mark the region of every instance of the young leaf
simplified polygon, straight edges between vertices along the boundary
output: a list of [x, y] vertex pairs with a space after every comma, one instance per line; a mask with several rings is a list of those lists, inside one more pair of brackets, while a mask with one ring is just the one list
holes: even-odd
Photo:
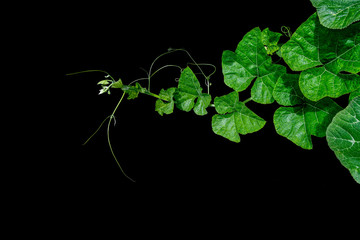
[[110, 94], [110, 90], [108, 89], [111, 87], [104, 85], [102, 85], [102, 87], [99, 91], [99, 95], [103, 94], [107, 92], [109, 94]]
[[[300, 75], [300, 88], [305, 97], [313, 101], [317, 101], [325, 97], [329, 97], [336, 98], [360, 88], [360, 76], [356, 74], [360, 72], [360, 23], [356, 23], [343, 30], [333, 30], [323, 27], [320, 23], [315, 13], [295, 31], [290, 40], [282, 46], [281, 51], [283, 58], [292, 70], [297, 71], [303, 71]], [[352, 74], [345, 74], [342, 72], [347, 72]]]
[[137, 81], [135, 85], [136, 86], [128, 85], [123, 85], [122, 90], [129, 95], [127, 99], [129, 100], [137, 98], [139, 93], [145, 93], [146, 91], [146, 89], [142, 87], [141, 86]]
[[238, 92], [233, 92], [224, 96], [215, 98], [214, 102], [216, 110], [219, 114], [214, 115], [212, 119], [212, 128], [215, 133], [228, 139], [234, 142], [240, 142], [240, 138], [239, 134], [243, 135], [255, 132], [261, 129], [265, 125], [266, 121], [261, 118], [245, 106], [245, 104], [239, 101]]
[[273, 89], [279, 76], [286, 72], [286, 68], [281, 65], [273, 64], [270, 56], [267, 55], [267, 51], [264, 47], [262, 34], [260, 28], [255, 28], [247, 33], [239, 43], [235, 52], [229, 51], [224, 51], [222, 57], [222, 66], [224, 77], [224, 81], [226, 85], [239, 92], [244, 90], [251, 84], [252, 80], [256, 79], [251, 91], [252, 100], [259, 103], [265, 104], [272, 103], [274, 100], [272, 94]]
[[262, 42], [265, 47], [266, 50], [268, 55], [272, 55], [275, 52], [279, 50], [278, 42], [282, 34], [280, 33], [270, 31], [269, 28], [267, 28], [262, 31], [261, 36]]
[[98, 82], [97, 85], [107, 85], [112, 81], [108, 80], [102, 80]]
[[360, 184], [360, 97], [355, 97], [346, 108], [338, 113], [334, 118], [332, 122], [327, 129], [326, 136], [329, 147], [334, 151], [337, 157], [343, 165], [348, 169], [355, 180]]
[[284, 136], [297, 145], [305, 149], [311, 149], [313, 148], [311, 136], [324, 137], [326, 132], [326, 129], [337, 112], [341, 110], [341, 107], [337, 105], [334, 101], [328, 98], [323, 99], [317, 102], [310, 101], [303, 96], [299, 88], [298, 83], [299, 75], [284, 74], [283, 76], [279, 78], [274, 90], [274, 97], [279, 104], [290, 107], [281, 107], [276, 110], [274, 116], [274, 123], [276, 131], [279, 135]]
[[311, 0], [312, 4], [316, 8], [322, 25], [328, 28], [335, 29], [342, 29], [348, 26], [352, 23], [356, 21], [360, 20], [360, 0], [345, 0], [347, 1], [341, 0]]
[[158, 99], [156, 102], [155, 107], [155, 111], [157, 111], [162, 117], [164, 113], [165, 114], [169, 114], [173, 113], [174, 105], [174, 103], [173, 96], [176, 90], [176, 88], [170, 88], [166, 90], [162, 89], [161, 90], [159, 96], [163, 99], [167, 99], [170, 101], [166, 102], [162, 101], [164, 100]]
[[[211, 99], [210, 94], [202, 93], [202, 89], [198, 80], [195, 75], [188, 66], [181, 74], [179, 81], [178, 88], [175, 93], [174, 96], [176, 106], [181, 110], [188, 112], [193, 109], [196, 114], [201, 116], [207, 114], [206, 108], [210, 105]], [[197, 100], [195, 104], [196, 98]]]
[[122, 80], [120, 78], [119, 80], [115, 82], [110, 86], [113, 88], [122, 88], [123, 86]]

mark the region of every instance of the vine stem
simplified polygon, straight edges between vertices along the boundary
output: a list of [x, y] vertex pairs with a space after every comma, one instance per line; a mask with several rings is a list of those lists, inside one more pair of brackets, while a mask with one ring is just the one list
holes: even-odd
[[[117, 110], [124, 98], [126, 94], [125, 90], [113, 111], [112, 114], [105, 118], [98, 128], [97, 129], [82, 145], [86, 145], [101, 128], [103, 126], [107, 119], [109, 119], [107, 127], [107, 137], [108, 145], [110, 149], [111, 153], [117, 164], [123, 175], [128, 179], [133, 182], [135, 182], [134, 180], [127, 175], [121, 166], [113, 150], [110, 139], [110, 128], [111, 122], [114, 118], [115, 121], [115, 114]], [[96, 72], [101, 72], [107, 74], [108, 78], [109, 76], [113, 82], [115, 82], [114, 78], [107, 72], [102, 70], [87, 70], [78, 72], [70, 73], [65, 75], [68, 76], [85, 73]]]
[[252, 99], [251, 97], [249, 98], [242, 102], [245, 104], [253, 100]]
[[110, 118], [107, 127], [107, 139], [108, 143], [111, 153], [117, 164], [124, 176], [130, 180], [130, 181], [135, 182], [134, 180], [127, 175], [121, 166], [116, 156], [115, 155], [114, 151], [113, 151], [110, 139], [110, 128], [111, 122], [114, 118], [115, 113], [117, 110], [125, 95], [125, 92], [123, 92], [122, 96], [116, 106], [114, 110], [110, 116], [109, 116]]
[[69, 76], [79, 74], [85, 73], [96, 72], [101, 72], [107, 74], [107, 76], [108, 76], [113, 80], [111, 81], [115, 82], [114, 78], [107, 72], [103, 70], [86, 70], [84, 71], [83, 71], [71, 73], [66, 74], [66, 76]]
[[[151, 88], [150, 87], [151, 81], [151, 77], [157, 73], [160, 70], [167, 67], [177, 67], [181, 69], [182, 71], [182, 68], [176, 65], [168, 65], [164, 66], [157, 70], [153, 73], [152, 72], [153, 67], [156, 61], [160, 58], [168, 54], [173, 53], [179, 51], [185, 52], [191, 60], [196, 67], [200, 70], [201, 74], [205, 77], [206, 81], [205, 83], [207, 87], [208, 93], [209, 95], [210, 93], [210, 85], [209, 80], [210, 76], [214, 74], [216, 70], [216, 68], [214, 65], [210, 64], [198, 64], [195, 60], [190, 54], [187, 50], [183, 49], [179, 48], [181, 49], [170, 49], [166, 52], [162, 54], [155, 58], [151, 65], [147, 74], [148, 75], [147, 79], [148, 81], [148, 85], [147, 89], [150, 93]], [[214, 67], [215, 69], [215, 71], [208, 76], [206, 76], [201, 67], [199, 66], [202, 65], [210, 65]]]
[[82, 144], [83, 146], [87, 144], [96, 134], [101, 128], [108, 118], [110, 118], [110, 114], [109, 116], [105, 118], [96, 131]]

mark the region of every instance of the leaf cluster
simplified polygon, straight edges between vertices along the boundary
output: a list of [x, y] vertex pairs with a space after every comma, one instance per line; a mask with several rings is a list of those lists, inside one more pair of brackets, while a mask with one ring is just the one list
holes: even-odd
[[[142, 87], [138, 81], [125, 86], [121, 80], [103, 80], [98, 83], [102, 88], [99, 94], [110, 93], [110, 88], [119, 88], [127, 95], [127, 99], [135, 99], [142, 93], [156, 98], [155, 109], [161, 116], [173, 113], [175, 108], [187, 112], [193, 111], [196, 115], [203, 116], [209, 114], [208, 107], [214, 107], [216, 112], [212, 117], [211, 125], [214, 133], [236, 143], [240, 142], [240, 136], [260, 131], [267, 122], [245, 104], [250, 101], [260, 104], [271, 104], [276, 103], [280, 106], [274, 113], [273, 120], [275, 131], [303, 149], [313, 149], [312, 137], [326, 137], [329, 145], [344, 166], [348, 168], [355, 180], [360, 183], [360, 75], [360, 21], [360, 0], [341, 1], [337, 0], [310, 0], [317, 11], [312, 15], [292, 34], [288, 28], [286, 32], [274, 32], [267, 28], [262, 30], [257, 26], [244, 35], [234, 51], [224, 50], [221, 60], [224, 83], [232, 90], [226, 95], [213, 97], [210, 93], [210, 75], [205, 75], [201, 65], [196, 63], [187, 51], [180, 49], [176, 50], [172, 49], [156, 58], [147, 74], [148, 88]], [[150, 92], [150, 80], [156, 72], [167, 67], [176, 67], [182, 70], [176, 87], [163, 89], [157, 94]], [[192, 61], [194, 68], [182, 68], [176, 65], [167, 65], [152, 73], [152, 67], [157, 59], [173, 51], [185, 51]], [[349, 93], [349, 105], [344, 109], [336, 103], [336, 99]], [[203, 89], [195, 71], [195, 67], [205, 79], [207, 91]], [[249, 89], [251, 97], [244, 101], [240, 101], [239, 95]]]

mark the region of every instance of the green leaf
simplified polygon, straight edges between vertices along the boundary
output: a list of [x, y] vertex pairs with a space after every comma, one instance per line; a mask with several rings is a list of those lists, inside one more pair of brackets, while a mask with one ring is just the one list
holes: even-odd
[[159, 96], [163, 99], [168, 99], [168, 102], [164, 102], [163, 100], [159, 99], [156, 102], [155, 107], [155, 111], [157, 111], [162, 117], [164, 113], [165, 114], [169, 114], [173, 113], [174, 105], [174, 103], [173, 96], [176, 90], [176, 88], [170, 88], [166, 90], [162, 89], [161, 90]]
[[348, 26], [352, 23], [356, 21], [360, 20], [360, 0], [311, 0], [312, 4], [316, 8], [322, 25], [328, 28], [335, 29], [342, 29]]
[[341, 110], [341, 107], [337, 105], [334, 101], [328, 98], [323, 99], [317, 102], [310, 101], [303, 96], [299, 88], [298, 83], [299, 75], [284, 74], [278, 81], [274, 90], [274, 97], [278, 103], [289, 107], [281, 107], [276, 110], [274, 116], [274, 123], [276, 131], [279, 135], [284, 136], [297, 145], [305, 149], [311, 149], [313, 148], [311, 136], [324, 137], [328, 126], [337, 112]]
[[293, 106], [302, 104], [304, 102], [305, 98], [301, 92], [298, 84], [299, 82], [299, 74], [283, 74], [278, 80], [275, 86], [273, 94], [275, 99], [280, 105], [287, 106]]
[[131, 85], [123, 85], [122, 90], [126, 93], [128, 94], [128, 100], [135, 99], [138, 97], [139, 93], [145, 93], [147, 90], [141, 86], [138, 82], [136, 82], [135, 86]]
[[113, 88], [122, 88], [123, 86], [122, 80], [120, 78], [119, 80], [115, 82], [110, 86]]
[[317, 101], [325, 97], [329, 97], [336, 98], [360, 88], [360, 76], [356, 74], [360, 72], [360, 23], [356, 23], [343, 30], [333, 30], [323, 27], [320, 23], [315, 13], [295, 31], [290, 40], [282, 46], [281, 51], [283, 58], [292, 70], [297, 71], [303, 71], [300, 75], [300, 88], [305, 97], [313, 101]]
[[[181, 74], [179, 81], [178, 88], [175, 93], [174, 96], [176, 106], [181, 110], [188, 112], [193, 109], [196, 114], [201, 116], [207, 114], [206, 108], [210, 105], [211, 99], [211, 95], [204, 93], [202, 93], [202, 89], [198, 80], [195, 75], [188, 66]], [[195, 104], [195, 100], [197, 100], [196, 102]]]
[[349, 98], [349, 102], [350, 101], [355, 98], [355, 97], [360, 96], [360, 88], [350, 94]]
[[332, 122], [327, 129], [326, 136], [329, 147], [334, 151], [337, 157], [343, 165], [348, 169], [355, 180], [360, 184], [360, 97], [355, 97], [345, 109], [341, 111], [334, 117]]
[[224, 96], [215, 98], [214, 102], [216, 110], [219, 114], [214, 115], [212, 119], [212, 128], [215, 133], [228, 139], [234, 142], [240, 142], [240, 138], [239, 134], [243, 135], [255, 132], [261, 129], [265, 125], [266, 121], [247, 108], [243, 102], [239, 102], [238, 92], [233, 92]]
[[107, 92], [109, 95], [110, 93], [110, 89], [109, 88], [111, 87], [104, 85], [102, 85], [102, 87], [99, 91], [99, 95], [103, 94]]
[[112, 81], [108, 80], [102, 80], [98, 82], [97, 85], [107, 85]]
[[280, 33], [270, 31], [269, 28], [267, 28], [262, 31], [261, 36], [262, 42], [265, 47], [266, 50], [268, 55], [272, 55], [275, 52], [279, 50], [278, 42], [282, 34]]
[[222, 59], [222, 66], [224, 77], [224, 81], [226, 85], [239, 92], [244, 90], [251, 84], [252, 80], [256, 79], [251, 91], [251, 96], [253, 101], [264, 104], [272, 103], [274, 100], [272, 94], [273, 89], [279, 76], [286, 72], [286, 68], [281, 65], [273, 64], [270, 55], [269, 57], [263, 43], [263, 34], [259, 28], [255, 28], [247, 33], [238, 45], [235, 52], [229, 51], [227, 50], [223, 52]]

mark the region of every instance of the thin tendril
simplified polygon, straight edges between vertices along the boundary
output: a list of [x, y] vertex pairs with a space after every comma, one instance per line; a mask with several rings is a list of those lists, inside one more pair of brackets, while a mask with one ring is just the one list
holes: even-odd
[[[111, 121], [114, 120], [114, 126], [116, 123], [115, 114], [126, 93], [124, 91], [120, 99], [112, 113], [112, 114], [105, 118], [97, 129], [83, 144], [84, 145], [88, 143], [95, 135], [101, 128], [106, 121], [108, 119], [109, 119], [107, 127], [107, 139], [108, 143], [111, 153], [117, 164], [124, 176], [130, 180], [130, 181], [135, 182], [135, 181], [126, 174], [115, 155], [114, 151], [113, 151], [110, 139], [110, 129]], [[101, 72], [106, 74], [106, 78], [109, 77], [111, 78], [113, 82], [115, 82], [114, 78], [108, 73], [106, 71], [100, 70], [87, 70], [78, 72], [70, 73], [65, 75], [68, 76], [85, 73], [94, 72]]]
[[292, 34], [290, 30], [290, 27], [284, 26], [282, 26], [281, 28], [282, 34], [283, 32], [285, 36], [291, 38]]
[[[206, 79], [205, 84], [208, 88], [208, 95], [210, 92], [210, 85], [209, 81], [210, 77], [211, 76], [216, 72], [216, 68], [214, 65], [210, 64], [198, 64], [190, 54], [187, 50], [183, 49], [169, 49], [168, 52], [166, 52], [162, 54], [155, 58], [151, 65], [149, 70], [147, 79], [148, 81], [148, 91], [150, 92], [151, 77], [160, 70], [166, 67], [171, 66], [176, 66], [180, 68], [181, 70], [183, 69], [176, 65], [168, 65], [164, 66], [157, 70], [152, 74], [152, 70], [155, 63], [158, 59], [168, 54], [173, 53], [177, 51], [181, 51], [186, 53], [191, 60], [195, 66], [197, 66], [201, 73], [204, 77]], [[207, 77], [200, 66], [201, 65], [206, 65], [213, 66], [215, 70], [209, 75]]]
[[[183, 49], [178, 49], [179, 51], [183, 51], [187, 54], [194, 64], [195, 65], [196, 65], [204, 77], [205, 77], [206, 81], [208, 81], [208, 78], [207, 77], [200, 66], [201, 65], [197, 63], [190, 54], [187, 50]], [[208, 92], [209, 94], [209, 90], [208, 88]]]
[[150, 67], [148, 74], [148, 91], [150, 91], [151, 78], [152, 74], [151, 75], [152, 69], [156, 61], [163, 56], [171, 53], [174, 52], [173, 50], [171, 51], [169, 51], [162, 54], [155, 58]]
[[148, 78], [140, 78], [138, 79], [137, 79], [129, 83], [129, 85], [131, 85], [136, 82], [144, 80], [148, 80]]
[[166, 65], [156, 70], [150, 77], [152, 77], [161, 70], [168, 67], [176, 67], [180, 69], [181, 72], [183, 70], [180, 66], [176, 65]]
[[85, 73], [96, 72], [101, 72], [106, 74], [108, 75], [106, 76], [111, 78], [113, 82], [115, 82], [114, 78], [107, 72], [102, 70], [87, 70], [78, 72], [70, 73], [65, 75], [68, 76], [79, 74]]
[[[205, 79], [205, 84], [208, 88], [208, 94], [209, 92], [210, 83], [209, 81], [210, 77], [214, 74], [215, 74], [216, 70], [217, 70], [215, 65], [207, 63], [200, 63], [196, 64], [192, 63], [188, 63], [189, 65], [193, 65], [202, 66], [200, 65], [206, 66], [210, 66], [214, 68], [214, 71], [210, 74], [206, 76], [204, 74], [204, 76], [206, 80]], [[201, 74], [203, 74], [202, 72]]]
[[144, 71], [146, 74], [147, 75], [149, 75], [149, 72], [145, 69], [141, 67], [140, 66], [140, 70]]
[[110, 139], [110, 129], [111, 121], [113, 120], [114, 116], [114, 115], [123, 99], [126, 93], [124, 92], [118, 103], [115, 108], [113, 112], [109, 117], [110, 117], [110, 119], [107, 126], [107, 139], [108, 143], [111, 153], [117, 164], [124, 176], [130, 180], [130, 181], [135, 182], [134, 180], [127, 175], [121, 166], [115, 155], [114, 151], [113, 151]]
[[102, 122], [95, 132], [81, 145], [86, 145], [96, 134], [101, 128], [108, 118], [110, 118], [110, 115], [106, 117]]
[[[141, 69], [147, 74], [147, 78], [140, 78], [133, 81], [128, 85], [130, 85], [138, 81], [144, 80], [148, 80], [148, 85], [147, 94], [155, 97], [160, 98], [159, 96], [150, 92], [150, 88], [151, 78], [160, 71], [166, 68], [173, 67], [179, 68], [181, 72], [183, 70], [180, 66], [176, 65], [167, 65], [163, 66], [156, 70], [157, 71], [152, 72], [155, 62], [161, 57], [174, 52], [179, 51], [185, 52], [191, 60], [193, 65], [197, 66], [201, 73], [205, 79], [205, 83], [208, 88], [208, 94], [209, 92], [210, 83], [209, 81], [210, 77], [216, 72], [216, 68], [214, 65], [205, 63], [198, 64], [186, 49], [169, 49], [168, 51], [162, 54], [155, 58], [155, 59], [152, 63], [148, 72], [144, 69]], [[127, 93], [124, 91], [120, 99], [112, 113], [112, 114], [105, 118], [100, 125], [92, 135], [87, 139], [83, 145], [87, 144], [101, 128], [108, 119], [109, 119], [107, 126], [107, 139], [109, 148], [111, 153], [117, 164], [124, 176], [130, 180], [130, 181], [135, 182], [134, 180], [127, 175], [121, 166], [114, 152], [111, 144], [110, 135], [110, 129], [111, 121], [114, 120], [114, 126], [116, 123], [115, 114], [124, 97]], [[102, 70], [87, 70], [83, 71], [66, 74], [67, 76], [84, 73], [97, 72], [101, 72], [106, 74], [105, 78], [111, 78], [112, 82], [115, 83], [115, 79], [107, 72]], [[201, 65], [206, 66], [211, 66], [215, 69], [212, 73], [207, 76], [202, 70]]]

